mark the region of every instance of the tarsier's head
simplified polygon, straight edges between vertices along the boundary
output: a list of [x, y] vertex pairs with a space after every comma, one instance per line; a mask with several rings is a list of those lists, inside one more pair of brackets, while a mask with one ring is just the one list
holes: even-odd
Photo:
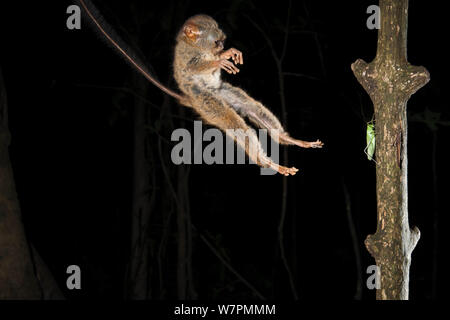
[[183, 40], [193, 45], [202, 49], [217, 53], [223, 50], [226, 36], [212, 17], [200, 14], [201, 15], [196, 15], [190, 18], [185, 22], [180, 31], [177, 38], [179, 40]]

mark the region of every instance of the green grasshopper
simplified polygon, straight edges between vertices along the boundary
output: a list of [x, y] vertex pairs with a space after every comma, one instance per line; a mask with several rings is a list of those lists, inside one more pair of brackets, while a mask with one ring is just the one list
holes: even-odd
[[367, 156], [368, 160], [376, 162], [374, 159], [374, 155], [376, 144], [375, 122], [374, 120], [371, 120], [371, 121], [367, 123], [366, 138], [366, 142], [367, 144], [364, 150], [364, 151]]

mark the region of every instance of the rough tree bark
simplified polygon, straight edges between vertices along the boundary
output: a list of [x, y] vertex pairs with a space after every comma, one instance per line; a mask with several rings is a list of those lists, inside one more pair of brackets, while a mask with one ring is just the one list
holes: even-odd
[[416, 228], [410, 229], [408, 219], [407, 158], [407, 119], [406, 104], [411, 95], [423, 86], [429, 81], [429, 73], [424, 67], [412, 66], [407, 62], [407, 32], [408, 0], [380, 0], [381, 25], [378, 35], [377, 53], [375, 59], [369, 64], [360, 59], [352, 64], [352, 69], [357, 79], [370, 96], [374, 106], [376, 125], [376, 182], [377, 188], [377, 229], [375, 234], [368, 236], [365, 242], [367, 249], [375, 259], [377, 265], [380, 269], [380, 287], [377, 291], [376, 299], [408, 299], [409, 271], [411, 260], [411, 254], [420, 237], [420, 231]]

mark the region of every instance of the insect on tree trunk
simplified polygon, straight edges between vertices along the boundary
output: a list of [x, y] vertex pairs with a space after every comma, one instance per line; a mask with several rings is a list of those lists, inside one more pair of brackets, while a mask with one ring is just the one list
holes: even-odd
[[411, 260], [411, 254], [420, 237], [420, 231], [416, 228], [410, 229], [408, 219], [407, 158], [407, 119], [406, 104], [411, 95], [423, 86], [429, 81], [429, 72], [423, 67], [412, 66], [408, 63], [406, 50], [407, 36], [408, 0], [380, 0], [381, 25], [378, 35], [377, 53], [375, 59], [369, 64], [360, 59], [352, 64], [352, 69], [357, 79], [370, 96], [374, 106], [376, 125], [376, 155], [377, 222], [377, 229], [375, 234], [368, 236], [365, 242], [367, 249], [375, 259], [377, 265], [380, 269], [380, 287], [377, 291], [376, 299], [408, 299], [409, 271]]

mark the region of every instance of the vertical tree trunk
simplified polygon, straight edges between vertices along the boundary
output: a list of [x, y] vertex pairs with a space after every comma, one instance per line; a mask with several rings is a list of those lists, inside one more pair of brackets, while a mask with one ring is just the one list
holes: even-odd
[[8, 126], [6, 96], [0, 70], [0, 299], [38, 299], [42, 298], [40, 287], [34, 273], [34, 269], [30, 253], [30, 249], [27, 243], [21, 219], [20, 208], [16, 192], [14, 179], [10, 161], [8, 149], [10, 141], [10, 137]]
[[[150, 184], [150, 173], [149, 162], [146, 152], [148, 145], [148, 136], [146, 126], [148, 126], [148, 107], [142, 99], [136, 99], [134, 106], [133, 129], [134, 127], [133, 142], [133, 184], [131, 230], [131, 253], [128, 280], [128, 298], [133, 299], [146, 299], [151, 298], [151, 292], [150, 279], [151, 273], [149, 261], [149, 251], [148, 228], [152, 207], [151, 198], [149, 193], [152, 192]], [[147, 84], [139, 74], [134, 74], [132, 83], [138, 90], [138, 92], [145, 92], [148, 88]]]
[[406, 105], [409, 97], [429, 81], [429, 73], [425, 68], [410, 65], [407, 60], [406, 50], [407, 34], [408, 0], [380, 0], [381, 26], [378, 35], [377, 53], [375, 59], [369, 64], [359, 59], [351, 65], [354, 75], [370, 96], [374, 106], [376, 125], [376, 159], [377, 209], [378, 215], [376, 233], [368, 236], [365, 242], [367, 248], [380, 268], [380, 288], [377, 292], [377, 299], [408, 299], [409, 271], [411, 259], [411, 254], [420, 236], [418, 228], [410, 229], [408, 219], [407, 158], [407, 120]]
[[178, 171], [177, 204], [177, 298], [180, 300], [186, 300], [188, 295], [188, 272], [187, 263], [189, 263], [188, 258], [188, 248], [187, 244], [188, 240], [187, 234], [189, 226], [187, 224], [187, 217], [183, 200], [180, 195], [183, 195], [183, 188], [186, 187], [183, 182], [183, 174], [184, 168], [178, 166], [177, 171]]

